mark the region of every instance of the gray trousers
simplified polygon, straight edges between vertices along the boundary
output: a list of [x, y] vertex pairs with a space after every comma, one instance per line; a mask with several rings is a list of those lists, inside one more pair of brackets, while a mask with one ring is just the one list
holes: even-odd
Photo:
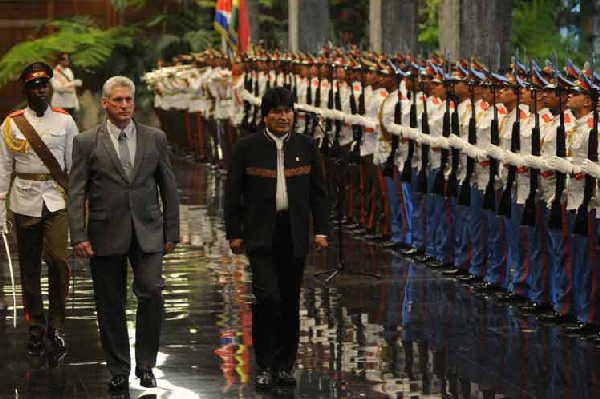
[[131, 367], [129, 337], [126, 320], [127, 274], [127, 260], [128, 258], [134, 272], [133, 289], [138, 301], [136, 317], [135, 350], [136, 367], [151, 368], [155, 366], [159, 346], [161, 326], [164, 312], [162, 291], [164, 286], [162, 275], [162, 263], [163, 253], [143, 253], [134, 237], [129, 253], [121, 256], [95, 256], [90, 261], [101, 341], [109, 370], [112, 376], [129, 374]]

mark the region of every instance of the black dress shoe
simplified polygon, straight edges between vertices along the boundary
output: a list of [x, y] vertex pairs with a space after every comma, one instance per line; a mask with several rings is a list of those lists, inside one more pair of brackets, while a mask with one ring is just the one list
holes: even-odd
[[533, 302], [533, 303], [519, 307], [519, 310], [525, 313], [530, 314], [536, 314], [536, 315], [540, 314], [547, 313], [551, 314], [552, 308], [549, 304], [545, 303]]
[[499, 285], [489, 282], [482, 282], [474, 287], [477, 291], [486, 293], [497, 292], [502, 291], [502, 289]]
[[557, 325], [561, 325], [574, 324], [577, 322], [576, 318], [570, 314], [566, 314], [562, 315], [556, 312], [550, 314], [543, 314], [538, 316], [538, 320], [545, 323], [549, 323]]
[[292, 372], [285, 370], [280, 370], [277, 372], [276, 379], [276, 385], [281, 386], [295, 386], [296, 384], [296, 380]]
[[129, 390], [129, 381], [127, 375], [115, 375], [110, 381], [108, 385], [109, 392], [112, 394], [123, 394]]
[[571, 327], [565, 327], [565, 331], [567, 335], [572, 336], [587, 336], [596, 335], [599, 333], [600, 329], [593, 325], [586, 323], [580, 323], [579, 325]]
[[465, 275], [458, 277], [458, 280], [462, 282], [462, 283], [466, 283], [470, 284], [479, 282], [482, 280], [481, 277], [472, 274], [469, 274]]
[[27, 346], [27, 352], [29, 356], [37, 357], [43, 355], [45, 351], [44, 343], [43, 340], [43, 336], [35, 335], [31, 334]]
[[372, 233], [364, 235], [364, 238], [368, 240], [378, 241], [378, 240], [382, 239], [383, 236], [377, 233]]
[[506, 303], [523, 303], [527, 302], [527, 298], [521, 295], [516, 294], [511, 292], [506, 292], [508, 293], [504, 293], [500, 294], [496, 297], [498, 301]]
[[427, 261], [427, 266], [434, 269], [440, 269], [442, 268], [444, 264], [440, 261], [436, 259], [433, 260], [428, 262]]
[[433, 256], [422, 254], [423, 255], [416, 256], [414, 257], [415, 261], [422, 263], [428, 263], [432, 261], [436, 260]]
[[48, 338], [52, 343], [54, 347], [54, 349], [60, 352], [66, 352], [67, 348], [66, 340], [64, 331], [58, 330], [49, 330], [48, 334]]
[[269, 370], [261, 370], [263, 371], [259, 371], [255, 377], [255, 389], [260, 390], [268, 389], [272, 387], [274, 382], [274, 380], [273, 373]]
[[147, 388], [153, 388], [157, 386], [156, 380], [154, 375], [151, 369], [145, 369], [136, 367], [135, 372], [136, 377], [140, 379], [140, 385]]
[[418, 253], [418, 250], [415, 248], [410, 247], [410, 248], [403, 249], [399, 249], [399, 251], [402, 255], [407, 256], [412, 256]]
[[466, 275], [468, 272], [462, 269], [456, 268], [452, 268], [452, 269], [444, 271], [442, 273], [443, 276], [452, 277], [456, 277], [464, 275]]

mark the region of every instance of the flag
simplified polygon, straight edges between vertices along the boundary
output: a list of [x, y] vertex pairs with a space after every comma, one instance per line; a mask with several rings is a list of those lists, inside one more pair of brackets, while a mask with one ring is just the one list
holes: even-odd
[[215, 11], [215, 20], [214, 24], [215, 28], [226, 40], [229, 45], [233, 48], [237, 47], [237, 37], [231, 34], [230, 29], [231, 20], [232, 14], [232, 0], [217, 0]]
[[249, 39], [249, 28], [246, 4], [246, 0], [233, 0], [232, 5], [231, 23], [229, 27], [230, 34], [236, 38], [237, 44], [237, 52], [247, 52]]

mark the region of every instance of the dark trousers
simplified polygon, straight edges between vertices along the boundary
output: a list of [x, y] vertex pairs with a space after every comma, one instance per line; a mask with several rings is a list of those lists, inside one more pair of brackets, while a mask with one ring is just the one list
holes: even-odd
[[101, 341], [109, 370], [113, 376], [120, 375], [129, 375], [131, 367], [130, 362], [129, 339], [126, 322], [127, 270], [127, 260], [128, 258], [134, 272], [133, 289], [138, 301], [136, 317], [135, 356], [136, 366], [142, 368], [151, 368], [155, 366], [159, 343], [161, 325], [163, 318], [163, 301], [162, 290], [164, 286], [164, 281], [162, 277], [162, 252], [156, 253], [143, 253], [134, 237], [129, 253], [119, 256], [95, 256], [90, 261]]
[[279, 212], [277, 218], [272, 249], [268, 251], [257, 251], [249, 254], [250, 263], [252, 272], [252, 282], [253, 290], [256, 300], [252, 308], [253, 322], [252, 333], [257, 363], [260, 369], [283, 370], [291, 370], [295, 362], [299, 338], [299, 308], [300, 288], [303, 276], [305, 257], [297, 257], [293, 256], [291, 229], [288, 212]]
[[18, 214], [14, 214], [16, 228], [24, 307], [25, 319], [30, 323], [30, 333], [41, 336], [46, 326], [41, 289], [41, 260], [43, 255], [48, 267], [49, 297], [48, 326], [49, 330], [63, 330], [65, 320], [65, 303], [68, 290], [70, 272], [67, 261], [67, 236], [68, 224], [67, 215], [64, 209], [51, 213], [44, 205], [41, 217], [34, 217]]

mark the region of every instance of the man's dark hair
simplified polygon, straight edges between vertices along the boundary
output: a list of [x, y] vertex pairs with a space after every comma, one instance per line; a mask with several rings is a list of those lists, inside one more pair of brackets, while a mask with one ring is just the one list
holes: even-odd
[[266, 91], [262, 98], [261, 109], [261, 114], [264, 118], [271, 110], [275, 108], [286, 107], [293, 109], [294, 101], [292, 93], [287, 89], [283, 87], [276, 87], [270, 89]]

